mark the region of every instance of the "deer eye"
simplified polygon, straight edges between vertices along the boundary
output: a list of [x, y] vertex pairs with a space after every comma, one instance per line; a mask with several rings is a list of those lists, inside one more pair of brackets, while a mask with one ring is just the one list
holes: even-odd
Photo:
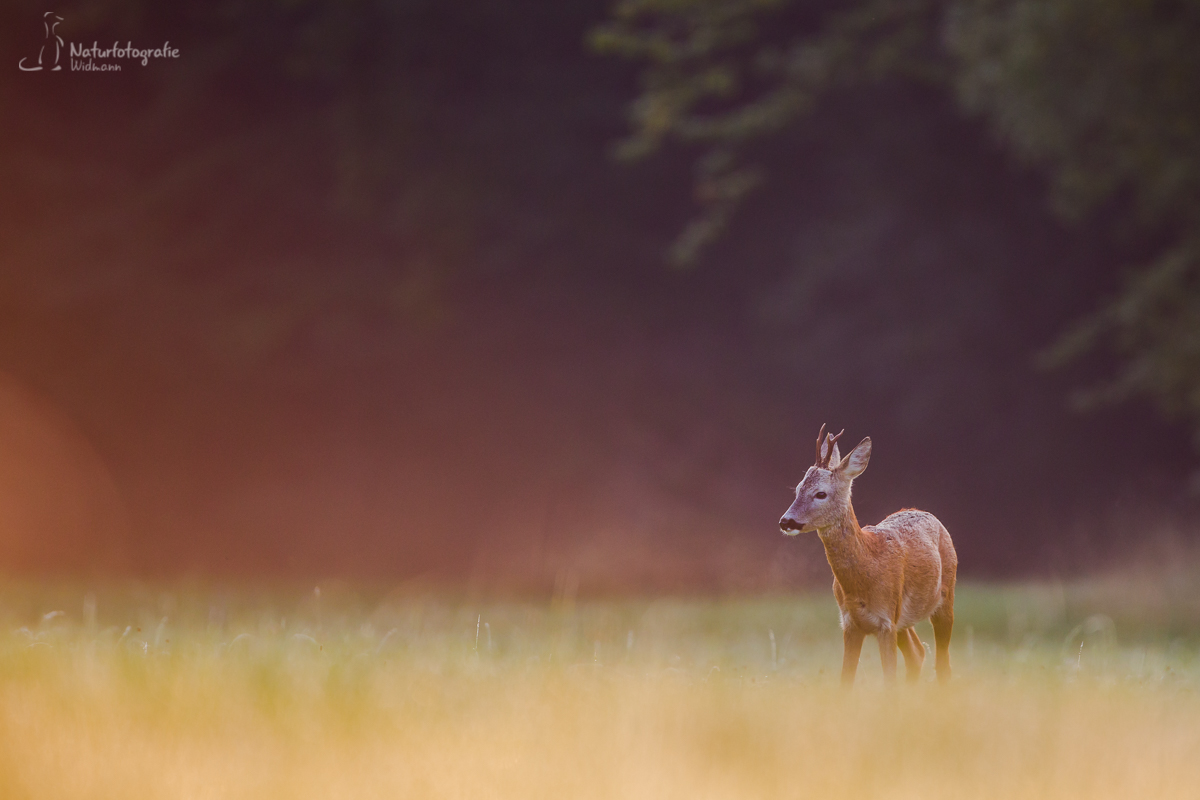
[[827, 496], [826, 492], [822, 491], [819, 491], [814, 495], [816, 499], [825, 499]]

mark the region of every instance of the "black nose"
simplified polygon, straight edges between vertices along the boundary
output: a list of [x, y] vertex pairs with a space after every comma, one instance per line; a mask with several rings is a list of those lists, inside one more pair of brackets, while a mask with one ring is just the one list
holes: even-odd
[[795, 520], [785, 516], [781, 518], [779, 525], [781, 530], [786, 531], [790, 530], [797, 531], [801, 529], [801, 524]]

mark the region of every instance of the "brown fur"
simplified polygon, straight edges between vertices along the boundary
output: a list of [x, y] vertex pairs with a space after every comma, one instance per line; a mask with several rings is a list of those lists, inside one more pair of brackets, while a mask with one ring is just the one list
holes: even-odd
[[884, 675], [888, 682], [895, 680], [898, 650], [903, 654], [910, 683], [919, 677], [926, 652], [912, 626], [928, 617], [934, 627], [937, 678], [944, 684], [950, 677], [949, 645], [953, 623], [953, 604], [957, 559], [949, 533], [933, 515], [910, 508], [891, 515], [875, 526], [860, 527], [850, 501], [851, 481], [865, 470], [872, 445], [868, 437], [844, 458], [829, 468], [813, 466], [797, 489], [797, 498], [780, 523], [785, 533], [815, 530], [822, 542], [834, 576], [833, 591], [841, 612], [844, 647], [842, 680], [845, 685], [853, 684], [864, 637], [871, 634], [878, 638]]

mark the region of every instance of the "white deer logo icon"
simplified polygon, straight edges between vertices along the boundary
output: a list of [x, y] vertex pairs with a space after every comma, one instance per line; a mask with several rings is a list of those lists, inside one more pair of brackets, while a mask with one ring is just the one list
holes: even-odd
[[45, 40], [39, 53], [36, 66], [26, 66], [26, 57], [19, 62], [19, 69], [23, 71], [40, 71], [44, 69], [43, 59], [47, 55], [47, 48], [53, 43], [53, 66], [49, 67], [50, 71], [60, 71], [62, 68], [59, 62], [64, 43], [62, 38], [55, 32], [58, 25], [64, 19], [53, 12], [45, 12], [44, 17]]

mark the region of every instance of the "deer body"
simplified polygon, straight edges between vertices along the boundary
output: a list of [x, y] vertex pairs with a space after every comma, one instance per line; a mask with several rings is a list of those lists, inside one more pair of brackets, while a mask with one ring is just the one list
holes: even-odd
[[937, 677], [943, 683], [950, 679], [949, 644], [953, 622], [953, 601], [957, 559], [949, 534], [934, 515], [910, 508], [893, 514], [874, 526], [860, 527], [850, 500], [851, 481], [865, 470], [871, 451], [871, 439], [866, 438], [843, 459], [839, 458], [835, 435], [826, 437], [823, 426], [817, 445], [817, 461], [796, 489], [796, 499], [779, 523], [787, 536], [815, 530], [821, 540], [834, 576], [833, 590], [840, 610], [844, 644], [843, 684], [853, 684], [864, 637], [874, 634], [878, 639], [885, 681], [895, 680], [897, 648], [903, 654], [909, 681], [918, 679], [926, 654], [913, 626], [924, 619], [930, 619], [935, 633]]

